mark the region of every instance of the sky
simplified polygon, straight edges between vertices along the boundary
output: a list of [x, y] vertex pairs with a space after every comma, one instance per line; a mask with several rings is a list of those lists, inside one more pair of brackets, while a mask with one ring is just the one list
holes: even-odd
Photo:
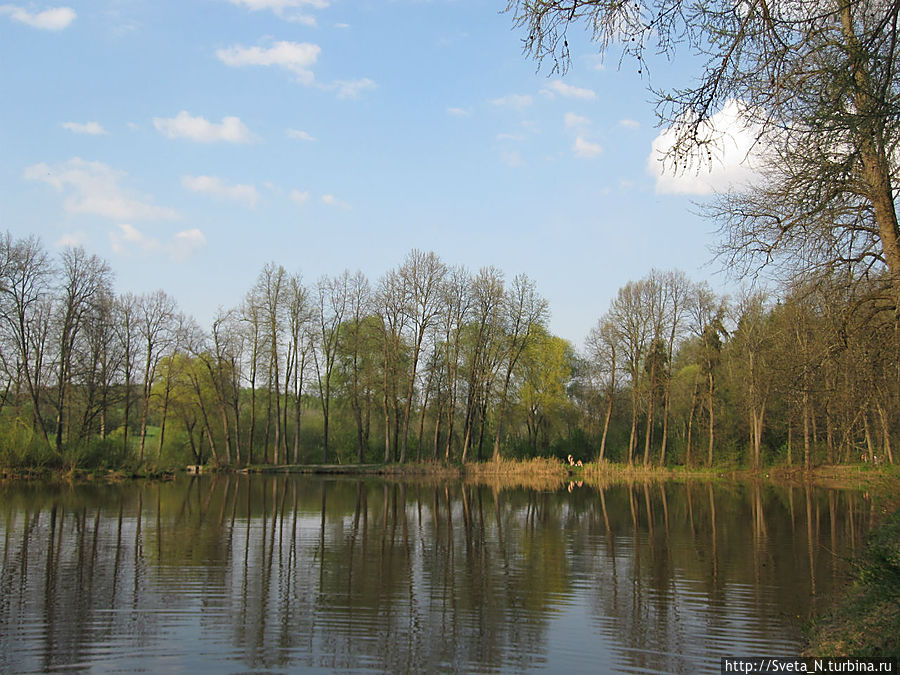
[[[550, 329], [579, 347], [621, 286], [656, 269], [678, 269], [723, 291], [732, 283], [712, 255], [717, 225], [697, 215], [697, 203], [740, 173], [740, 142], [728, 144], [712, 171], [666, 176], [657, 155], [672, 136], [657, 124], [648, 83], [661, 88], [687, 81], [698, 66], [688, 57], [650, 63], [649, 74], [613, 54], [601, 55], [585, 36], [571, 36], [573, 61], [563, 77], [523, 55], [522, 37], [499, 0], [70, 0], [64, 4], [35, 3], [0, 4], [0, 228], [18, 237], [36, 233], [51, 252], [77, 244], [111, 263], [117, 292], [163, 290], [206, 327], [218, 308], [237, 306], [266, 263], [274, 260], [312, 285], [322, 276], [362, 270], [373, 284], [414, 248], [437, 253], [445, 263], [477, 269], [493, 264], [510, 279], [521, 272], [535, 280], [551, 309]], [[734, 120], [735, 106], [726, 106], [718, 117], [726, 126]]]

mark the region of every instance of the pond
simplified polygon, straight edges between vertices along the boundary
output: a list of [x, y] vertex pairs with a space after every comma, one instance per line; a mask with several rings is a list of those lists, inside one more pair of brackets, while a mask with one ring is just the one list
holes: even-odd
[[801, 627], [813, 611], [827, 606], [847, 583], [848, 559], [862, 548], [876, 511], [868, 494], [858, 491], [753, 483], [640, 483], [599, 486], [563, 484], [533, 488], [426, 479], [418, 482], [286, 475], [203, 475], [168, 482], [50, 487], [15, 482], [0, 488], [0, 672], [92, 671], [97, 672], [556, 672], [718, 672], [721, 656], [797, 655], [802, 643]]

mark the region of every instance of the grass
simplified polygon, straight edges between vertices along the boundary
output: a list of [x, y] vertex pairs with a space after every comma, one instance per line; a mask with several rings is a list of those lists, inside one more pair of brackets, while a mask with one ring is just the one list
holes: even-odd
[[900, 510], [896, 510], [870, 533], [868, 548], [855, 563], [855, 580], [847, 595], [837, 608], [813, 621], [808, 628], [808, 645], [804, 651], [806, 656], [852, 656], [857, 657], [900, 656]]

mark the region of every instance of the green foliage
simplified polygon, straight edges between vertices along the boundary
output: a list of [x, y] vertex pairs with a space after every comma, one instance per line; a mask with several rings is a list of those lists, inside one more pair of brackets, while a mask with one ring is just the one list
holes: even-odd
[[855, 563], [857, 580], [849, 594], [835, 610], [815, 621], [810, 627], [810, 641], [805, 653], [812, 656], [900, 656], [900, 509], [887, 517], [878, 528], [871, 532], [867, 549]]

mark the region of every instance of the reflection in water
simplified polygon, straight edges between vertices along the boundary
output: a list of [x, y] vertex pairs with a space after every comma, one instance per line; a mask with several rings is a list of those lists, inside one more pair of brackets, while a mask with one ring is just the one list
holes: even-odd
[[856, 492], [764, 484], [640, 483], [599, 488], [577, 485], [541, 490], [450, 482], [412, 483], [282, 476], [193, 476], [171, 483], [59, 489], [17, 485], [0, 487], [0, 672], [41, 672], [58, 669], [277, 671], [309, 667], [333, 670], [438, 671], [610, 670], [683, 672], [716, 671], [721, 655], [792, 654], [798, 650], [799, 624], [845, 582], [845, 559], [859, 548], [872, 521], [872, 503]]

